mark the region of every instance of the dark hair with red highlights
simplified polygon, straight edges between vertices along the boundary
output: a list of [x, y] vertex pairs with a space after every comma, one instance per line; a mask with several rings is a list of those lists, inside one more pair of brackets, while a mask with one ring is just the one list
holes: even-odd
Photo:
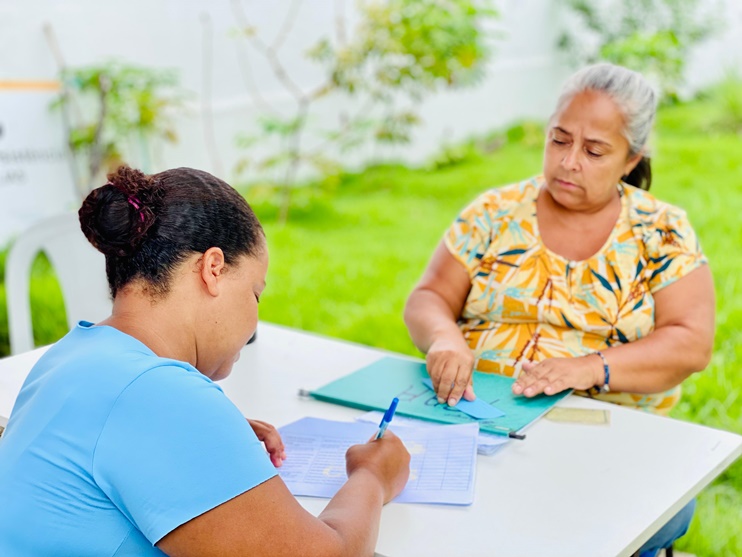
[[188, 168], [177, 168], [149, 176], [126, 165], [108, 176], [108, 183], [92, 191], [84, 201], [78, 213], [82, 231], [93, 246], [105, 255], [107, 276], [111, 293], [114, 298], [120, 289], [135, 279], [145, 280], [151, 293], [161, 295], [168, 292], [173, 270], [192, 254], [204, 252], [213, 246], [221, 248], [229, 266], [241, 255], [257, 256], [264, 248], [264, 232], [256, 216], [244, 198], [228, 184], [206, 172]]

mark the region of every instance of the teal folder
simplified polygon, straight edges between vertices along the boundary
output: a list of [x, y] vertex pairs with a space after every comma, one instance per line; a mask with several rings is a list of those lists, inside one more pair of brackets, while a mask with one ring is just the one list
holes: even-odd
[[394, 397], [399, 397], [398, 414], [431, 421], [453, 424], [478, 422], [482, 432], [497, 434], [506, 434], [519, 431], [537, 419], [571, 391], [567, 391], [551, 396], [541, 395], [531, 398], [515, 395], [510, 390], [515, 379], [499, 375], [474, 372], [473, 383], [477, 397], [503, 411], [506, 415], [493, 419], [477, 420], [445, 404], [438, 403], [436, 394], [424, 385], [422, 380], [428, 376], [424, 362], [390, 357], [386, 357], [311, 392], [311, 396], [319, 400], [366, 410], [385, 411]]

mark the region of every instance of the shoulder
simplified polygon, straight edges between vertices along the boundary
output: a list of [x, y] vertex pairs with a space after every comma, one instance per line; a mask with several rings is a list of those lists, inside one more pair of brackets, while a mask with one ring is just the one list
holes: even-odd
[[134, 386], [146, 385], [147, 389], [157, 389], [162, 391], [187, 390], [197, 388], [209, 388], [221, 392], [220, 388], [188, 363], [159, 357], [138, 340], [111, 327], [86, 326], [78, 325], [52, 348], [39, 362], [39, 372], [44, 375], [44, 383], [75, 385], [81, 396], [86, 393], [97, 393], [95, 399], [102, 403], [107, 400], [112, 404]]
[[186, 362], [159, 357], [138, 340], [111, 327], [99, 327], [81, 323], [46, 353], [33, 371], [34, 375], [27, 383], [29, 400], [38, 408], [50, 399], [67, 398], [78, 415], [86, 415], [90, 423], [103, 427], [114, 413], [136, 412], [156, 417], [175, 401], [182, 407], [206, 406], [204, 400], [210, 400], [212, 405], [229, 403], [220, 387]]
[[174, 389], [175, 369], [179, 370], [180, 375], [188, 375], [190, 370], [197, 371], [185, 363], [162, 359], [137, 340], [110, 327], [99, 327], [81, 323], [55, 344], [40, 358], [27, 377], [17, 399], [17, 406], [32, 409], [32, 413], [40, 419], [51, 419], [50, 410], [64, 401], [65, 412], [59, 412], [57, 417], [83, 417], [88, 429], [101, 423], [126, 390], [143, 377], [158, 377], [162, 389]]
[[650, 193], [630, 185], [624, 184], [624, 191], [628, 198], [630, 210], [630, 219], [650, 230], [662, 230], [676, 226], [683, 228], [690, 226], [685, 209], [660, 200]]
[[113, 404], [116, 412], [126, 416], [128, 412], [136, 412], [157, 419], [157, 423], [168, 423], [169, 420], [160, 420], [161, 417], [175, 413], [193, 413], [208, 421], [224, 419], [226, 414], [233, 414], [237, 416], [238, 412], [223, 392], [221, 387], [187, 363], [158, 358], [156, 362], [152, 362], [145, 369], [141, 369], [123, 388]]
[[487, 190], [479, 195], [464, 211], [464, 213], [475, 213], [487, 216], [491, 218], [499, 218], [507, 215], [528, 203], [534, 201], [543, 183], [543, 176], [536, 176], [525, 180], [497, 187]]
[[650, 291], [655, 292], [687, 274], [707, 262], [697, 235], [690, 222], [685, 211], [681, 208], [659, 200], [648, 192], [627, 185], [625, 191], [629, 198], [629, 217], [631, 226], [647, 258], [647, 268]]
[[125, 386], [111, 404], [105, 417], [94, 450], [94, 473], [112, 473], [119, 468], [122, 450], [141, 455], [159, 455], [163, 451], [185, 458], [196, 459], [196, 453], [202, 449], [218, 455], [228, 449], [238, 454], [237, 447], [256, 443], [255, 436], [241, 412], [227, 397], [219, 386], [191, 366], [176, 361], [162, 360], [159, 365], [152, 366], [138, 375]]

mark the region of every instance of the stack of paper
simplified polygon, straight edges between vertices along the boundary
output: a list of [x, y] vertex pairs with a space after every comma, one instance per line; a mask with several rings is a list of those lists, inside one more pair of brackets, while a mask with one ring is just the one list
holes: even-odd
[[[477, 453], [484, 455], [492, 455], [499, 449], [510, 441], [509, 437], [495, 434], [490, 434], [479, 432], [477, 440]], [[440, 427], [446, 427], [435, 423], [413, 418], [402, 416], [395, 416], [394, 420], [395, 426], [422, 428], [427, 427], [435, 428]], [[383, 412], [374, 411], [370, 411], [356, 418], [357, 420], [375, 424], [379, 424], [383, 416]]]
[[[405, 488], [395, 501], [405, 503], [431, 503], [461, 505], [473, 504], [478, 430], [477, 424], [467, 424], [419, 428], [394, 426], [393, 431], [401, 438], [411, 455], [410, 478]], [[365, 422], [341, 422], [312, 418], [304, 418], [279, 429], [286, 449], [287, 459], [279, 470], [279, 474], [294, 496], [333, 497], [347, 479], [346, 472], [345, 453], [351, 445], [367, 442], [378, 429], [377, 425]]]

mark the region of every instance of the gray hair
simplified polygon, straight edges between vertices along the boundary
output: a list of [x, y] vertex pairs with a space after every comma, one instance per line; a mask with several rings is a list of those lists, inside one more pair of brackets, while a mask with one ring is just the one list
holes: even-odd
[[586, 91], [604, 92], [613, 100], [624, 117], [625, 121], [623, 133], [628, 142], [631, 156], [646, 152], [646, 146], [655, 116], [657, 104], [657, 95], [647, 80], [640, 74], [624, 67], [606, 63], [600, 63], [583, 68], [571, 76], [565, 84], [560, 95], [555, 113], [559, 113], [576, 95]]

